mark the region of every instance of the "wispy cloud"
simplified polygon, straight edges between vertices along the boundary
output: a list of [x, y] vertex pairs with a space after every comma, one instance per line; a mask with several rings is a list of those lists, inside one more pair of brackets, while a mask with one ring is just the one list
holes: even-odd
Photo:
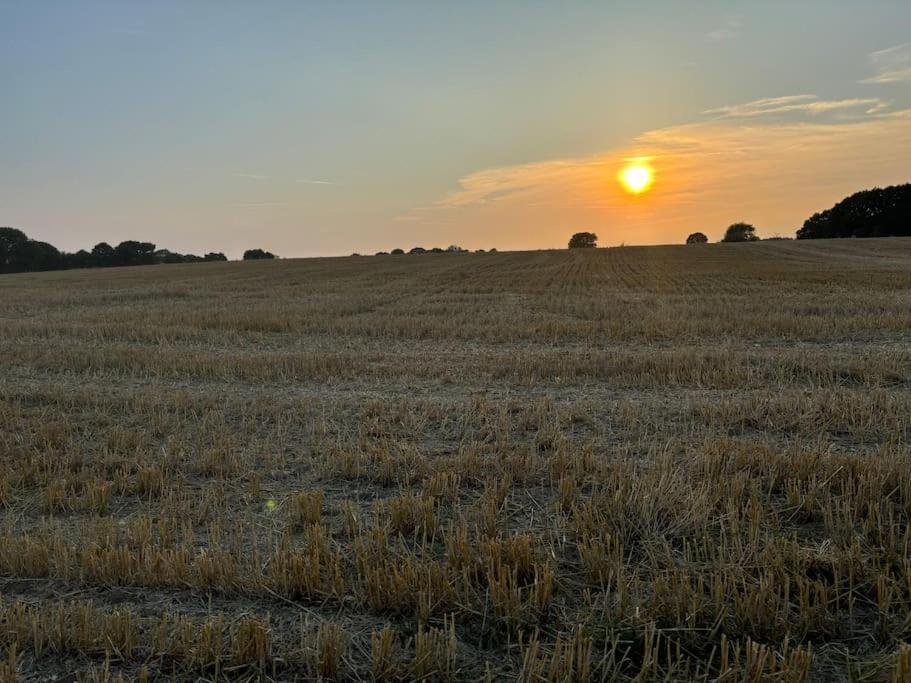
[[820, 100], [816, 95], [802, 94], [760, 99], [744, 103], [726, 106], [707, 110], [702, 113], [723, 118], [745, 118], [796, 113], [816, 115], [837, 112], [869, 115], [879, 113], [888, 107], [888, 103], [878, 98], [853, 98], [837, 100]]
[[260, 180], [264, 180], [268, 179], [268, 176], [259, 174], [238, 172], [240, 173], [234, 173], [235, 177], [251, 179]]
[[[607, 244], [621, 241], [645, 243], [677, 241], [696, 228], [714, 236], [734, 220], [751, 220], [765, 233], [791, 232], [811, 213], [860, 188], [908, 180], [907, 159], [911, 157], [911, 109], [870, 116], [840, 119], [764, 120], [724, 117], [645, 132], [626, 146], [592, 155], [485, 169], [460, 178], [457, 189], [442, 197], [436, 204], [411, 211], [400, 219], [441, 222], [471, 239], [486, 240], [493, 234], [504, 241], [558, 245], [572, 229], [594, 229]], [[649, 156], [657, 177], [652, 190], [639, 198], [624, 193], [614, 178], [627, 159]], [[795, 96], [760, 106], [764, 109], [819, 102], [810, 96]]]
[[302, 184], [327, 185], [332, 185], [336, 184], [330, 181], [311, 179], [298, 179], [294, 182]]
[[887, 83], [911, 81], [911, 43], [907, 43], [874, 52], [869, 55], [869, 61], [876, 75], [863, 80], [864, 83]]
[[729, 19], [721, 26], [705, 34], [706, 39], [713, 42], [723, 42], [741, 36], [743, 25], [741, 21], [736, 19]]

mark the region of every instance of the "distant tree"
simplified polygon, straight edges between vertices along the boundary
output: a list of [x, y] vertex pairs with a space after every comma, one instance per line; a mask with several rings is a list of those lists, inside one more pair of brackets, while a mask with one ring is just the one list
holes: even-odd
[[212, 252], [203, 257], [190, 254], [181, 254], [164, 249], [155, 250], [155, 244], [130, 240], [121, 242], [116, 248], [105, 242], [96, 244], [92, 251], [80, 250], [74, 253], [61, 252], [49, 243], [31, 239], [20, 230], [0, 226], [0, 273], [7, 272], [40, 271], [77, 268], [141, 265], [155, 263], [192, 263], [206, 261], [226, 261], [224, 254]]
[[876, 188], [855, 193], [840, 201], [831, 208], [815, 214], [804, 222], [803, 226], [796, 233], [797, 239], [898, 236], [911, 236], [911, 183], [883, 188]]
[[28, 238], [25, 233], [17, 229], [9, 227], [0, 227], [0, 272], [15, 272], [19, 270], [17, 262], [17, 254], [21, 245], [27, 242]]
[[488, 251], [488, 253], [497, 253], [498, 250], [495, 248], [490, 248]]
[[482, 248], [480, 248], [475, 250], [475, 253], [485, 253], [485, 250]]
[[755, 233], [755, 227], [747, 223], [740, 222], [732, 224], [728, 227], [721, 242], [749, 242], [758, 241], [759, 237]]
[[34, 271], [46, 271], [60, 269], [64, 267], [63, 255], [51, 244], [45, 242], [28, 239], [15, 245], [12, 250], [10, 259], [13, 272]]
[[353, 257], [357, 257], [361, 256], [361, 254], [356, 252], [355, 252], [350, 255]]
[[95, 264], [91, 253], [83, 249], [73, 253], [65, 253], [63, 256], [65, 268], [90, 268]]
[[438, 247], [434, 247], [429, 250], [432, 253], [444, 253], [443, 249]]
[[115, 265], [115, 255], [114, 248], [109, 244], [105, 242], [102, 242], [95, 245], [91, 252], [95, 265], [99, 267], [106, 267]]
[[133, 240], [126, 240], [117, 245], [114, 249], [114, 258], [117, 265], [124, 266], [144, 265], [151, 264], [155, 262], [154, 254], [155, 250], [155, 244], [147, 242], [140, 242]]
[[415, 247], [411, 249], [410, 249], [408, 253], [411, 254], [423, 254], [427, 252], [427, 250], [421, 247]]
[[270, 252], [265, 251], [261, 249], [252, 249], [244, 252], [243, 256], [243, 260], [253, 260], [272, 259], [276, 258], [275, 255]]
[[597, 241], [598, 237], [595, 233], [587, 232], [580, 232], [574, 234], [569, 241], [568, 248], [572, 249], [579, 248], [593, 248], [597, 247]]
[[403, 249], [399, 248], [393, 248], [390, 253], [393, 255], [402, 255], [405, 253]]
[[184, 262], [184, 255], [164, 249], [158, 249], [153, 254], [153, 259], [155, 263], [170, 264], [180, 263]]
[[700, 232], [696, 232], [689, 235], [686, 240], [686, 244], [702, 244], [708, 242], [708, 238], [704, 233]]
[[384, 251], [380, 251], [375, 253], [376, 256], [382, 256], [389, 255], [389, 253]]
[[467, 252], [467, 250], [457, 245], [449, 245], [451, 246], [447, 247], [446, 251], [452, 253], [462, 253]]

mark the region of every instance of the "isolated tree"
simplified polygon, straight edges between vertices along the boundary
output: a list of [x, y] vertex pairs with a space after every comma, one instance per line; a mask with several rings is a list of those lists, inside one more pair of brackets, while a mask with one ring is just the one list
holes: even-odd
[[708, 238], [704, 233], [700, 232], [696, 232], [689, 235], [686, 240], [686, 244], [703, 244], [708, 242]]
[[590, 232], [580, 232], [574, 234], [569, 241], [568, 248], [572, 249], [579, 248], [593, 248], [597, 247], [597, 234]]
[[210, 252], [205, 254], [203, 260], [207, 262], [225, 262], [228, 260], [224, 253], [218, 252]]
[[411, 249], [410, 249], [408, 253], [411, 254], [423, 254], [427, 252], [427, 250], [421, 247], [415, 247]]
[[758, 241], [759, 237], [755, 233], [755, 227], [747, 223], [740, 222], [732, 224], [728, 227], [721, 242], [749, 242]]
[[276, 258], [275, 255], [270, 252], [259, 249], [251, 249], [244, 252], [243, 256], [243, 260], [255, 260], [272, 259]]
[[390, 253], [393, 255], [402, 255], [405, 253], [403, 249], [399, 248], [394, 248], [396, 249], [392, 249]]
[[797, 239], [899, 236], [911, 236], [911, 183], [900, 185], [861, 191], [842, 200], [829, 209], [815, 214], [804, 222], [803, 226], [796, 233]]
[[457, 245], [451, 245], [445, 249], [447, 250], [445, 251], [452, 253], [463, 253], [467, 251], [467, 250]]

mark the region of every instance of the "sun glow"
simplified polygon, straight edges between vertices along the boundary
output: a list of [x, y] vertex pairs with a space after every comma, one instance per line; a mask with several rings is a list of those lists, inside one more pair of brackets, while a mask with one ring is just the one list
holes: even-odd
[[646, 164], [638, 161], [634, 161], [622, 169], [617, 177], [627, 192], [634, 194], [640, 194], [646, 191], [651, 187], [654, 177], [654, 171]]

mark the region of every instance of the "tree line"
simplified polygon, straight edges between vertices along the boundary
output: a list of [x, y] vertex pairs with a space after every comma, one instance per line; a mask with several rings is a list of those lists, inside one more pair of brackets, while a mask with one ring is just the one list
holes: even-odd
[[[796, 239], [851, 238], [902, 236], [911, 236], [911, 183], [857, 192], [835, 204], [832, 208], [816, 213], [804, 222], [802, 227], [796, 231]], [[720, 241], [726, 243], [761, 241], [754, 226], [743, 221], [729, 225]], [[580, 232], [573, 235], [568, 244], [569, 248], [593, 248], [597, 246], [597, 235], [591, 232]], [[709, 239], [703, 232], [693, 232], [686, 238], [685, 243], [691, 245], [708, 243]], [[765, 238], [765, 241], [788, 240], [794, 238], [774, 236]]]
[[797, 239], [862, 237], [911, 236], [911, 183], [882, 188], [876, 188], [855, 193], [837, 203], [829, 209], [816, 213], [804, 222], [803, 226], [797, 231]]
[[98, 243], [90, 251], [82, 249], [76, 252], [62, 252], [49, 243], [32, 239], [19, 229], [8, 227], [0, 227], [0, 273], [46, 271], [79, 268], [130, 266], [163, 263], [187, 263], [228, 260], [222, 252], [211, 252], [201, 256], [172, 252], [166, 249], [157, 249], [154, 243], [127, 240], [113, 246], [105, 242]]

